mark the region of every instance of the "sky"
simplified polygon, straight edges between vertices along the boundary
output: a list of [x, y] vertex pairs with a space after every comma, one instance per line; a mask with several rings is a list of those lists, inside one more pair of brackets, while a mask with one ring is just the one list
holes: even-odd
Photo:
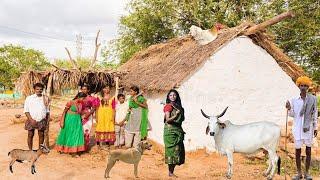
[[[56, 58], [69, 59], [64, 47], [67, 47], [71, 51], [72, 57], [76, 58], [77, 54], [76, 47], [76, 36], [81, 34], [82, 38], [82, 46], [81, 57], [92, 57], [94, 53], [94, 42], [97, 31], [100, 29], [100, 38], [101, 46], [107, 45], [108, 41], [117, 37], [118, 22], [121, 16], [125, 14], [125, 6], [128, 0], [0, 0], [0, 46], [7, 44], [21, 45], [27, 48], [33, 48], [42, 51], [50, 61]], [[100, 56], [100, 50], [98, 54]]]

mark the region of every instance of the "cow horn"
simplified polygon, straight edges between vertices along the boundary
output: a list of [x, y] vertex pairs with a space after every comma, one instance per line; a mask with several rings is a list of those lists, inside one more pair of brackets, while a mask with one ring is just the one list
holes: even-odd
[[206, 115], [201, 108], [201, 112], [204, 117], [210, 119], [210, 116]]
[[222, 117], [225, 113], [227, 111], [228, 107], [226, 107], [223, 112], [219, 115], [216, 117], [218, 118]]

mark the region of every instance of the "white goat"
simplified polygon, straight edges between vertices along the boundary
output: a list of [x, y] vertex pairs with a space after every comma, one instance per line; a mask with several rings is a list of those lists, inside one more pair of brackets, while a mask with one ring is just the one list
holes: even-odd
[[228, 160], [228, 171], [226, 176], [230, 179], [233, 172], [232, 168], [233, 164], [233, 152], [239, 153], [250, 154], [257, 152], [261, 149], [265, 149], [268, 153], [269, 157], [269, 165], [267, 169], [264, 174], [268, 179], [272, 179], [276, 167], [276, 163], [278, 163], [278, 174], [280, 174], [280, 167], [281, 159], [277, 156], [276, 152], [280, 136], [280, 127], [274, 123], [265, 121], [257, 122], [241, 125], [237, 125], [233, 124], [229, 121], [221, 122], [218, 118], [222, 117], [225, 113], [228, 107], [218, 116], [208, 116], [201, 110], [202, 115], [209, 120], [208, 125], [206, 129], [206, 134], [210, 133], [210, 136], [214, 136], [215, 146], [218, 152], [222, 154], [227, 156]]
[[41, 144], [39, 149], [35, 151], [36, 150], [30, 150], [14, 149], [9, 152], [8, 155], [9, 156], [11, 157], [11, 161], [9, 165], [9, 170], [13, 173], [12, 165], [16, 162], [15, 161], [22, 163], [25, 159], [26, 160], [32, 163], [31, 168], [31, 172], [32, 174], [36, 173], [35, 167], [35, 163], [36, 161], [39, 157], [41, 155], [44, 153], [49, 153], [50, 151], [46, 146]]

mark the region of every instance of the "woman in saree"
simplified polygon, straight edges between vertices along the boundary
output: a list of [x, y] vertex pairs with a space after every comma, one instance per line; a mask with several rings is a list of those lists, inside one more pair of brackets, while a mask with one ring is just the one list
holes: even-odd
[[85, 150], [85, 146], [83, 129], [81, 121], [81, 115], [83, 108], [83, 101], [86, 96], [87, 95], [81, 92], [76, 95], [76, 96], [73, 100], [67, 103], [60, 120], [60, 125], [61, 129], [57, 139], [55, 149], [58, 151], [62, 153], [69, 153], [73, 155], [75, 155]]
[[165, 115], [164, 120], [165, 125], [164, 126], [164, 133], [163, 135], [165, 147], [165, 163], [168, 164], [169, 173], [169, 177], [177, 177], [174, 173], [175, 166], [178, 165], [184, 164], [185, 160], [185, 150], [183, 141], [185, 132], [183, 130], [181, 125], [184, 120], [184, 109], [182, 106], [180, 97], [177, 91], [172, 89], [167, 95], [166, 101], [166, 105], [164, 107], [164, 111]]
[[82, 122], [84, 134], [85, 144], [85, 148], [86, 152], [89, 148], [90, 140], [90, 134], [92, 129], [93, 123], [93, 118], [92, 116], [96, 109], [99, 105], [99, 99], [90, 95], [90, 88], [87, 84], [81, 86], [81, 92], [85, 93], [87, 96], [84, 100], [84, 105], [82, 114], [83, 114], [82, 118]]
[[[115, 142], [115, 137], [116, 139], [115, 132], [115, 111], [116, 101], [115, 97], [117, 96], [112, 96], [110, 93], [110, 88], [109, 86], [105, 86], [102, 91], [101, 93], [102, 99], [101, 97], [100, 105], [97, 110], [96, 113], [96, 118], [97, 124], [95, 132], [95, 138], [97, 143], [101, 148], [101, 145], [104, 141], [109, 146]], [[117, 95], [117, 90], [116, 93]]]
[[127, 116], [127, 122], [125, 128], [125, 143], [127, 148], [133, 147], [137, 147], [141, 140], [143, 140], [147, 138], [148, 132], [151, 128], [151, 127], [148, 121], [148, 107], [146, 98], [144, 97], [137, 86], [132, 86], [130, 89], [130, 93], [131, 97], [129, 99], [129, 112]]

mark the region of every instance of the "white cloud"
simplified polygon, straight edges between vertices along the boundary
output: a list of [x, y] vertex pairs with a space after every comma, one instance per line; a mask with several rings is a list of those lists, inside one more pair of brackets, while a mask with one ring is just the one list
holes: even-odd
[[[124, 8], [128, 0], [43, 0], [0, 0], [0, 45], [9, 43], [18, 44], [43, 51], [48, 58], [67, 58], [64, 48], [65, 46], [69, 47], [75, 57], [75, 43], [71, 42], [76, 40], [76, 34], [81, 33], [84, 40], [82, 56], [92, 56], [94, 48], [94, 40], [97, 30], [101, 29], [101, 41], [110, 40], [116, 37], [117, 27], [120, 16], [125, 13]], [[54, 40], [56, 39], [63, 39], [61, 40]], [[52, 38], [42, 37], [45, 36]]]

